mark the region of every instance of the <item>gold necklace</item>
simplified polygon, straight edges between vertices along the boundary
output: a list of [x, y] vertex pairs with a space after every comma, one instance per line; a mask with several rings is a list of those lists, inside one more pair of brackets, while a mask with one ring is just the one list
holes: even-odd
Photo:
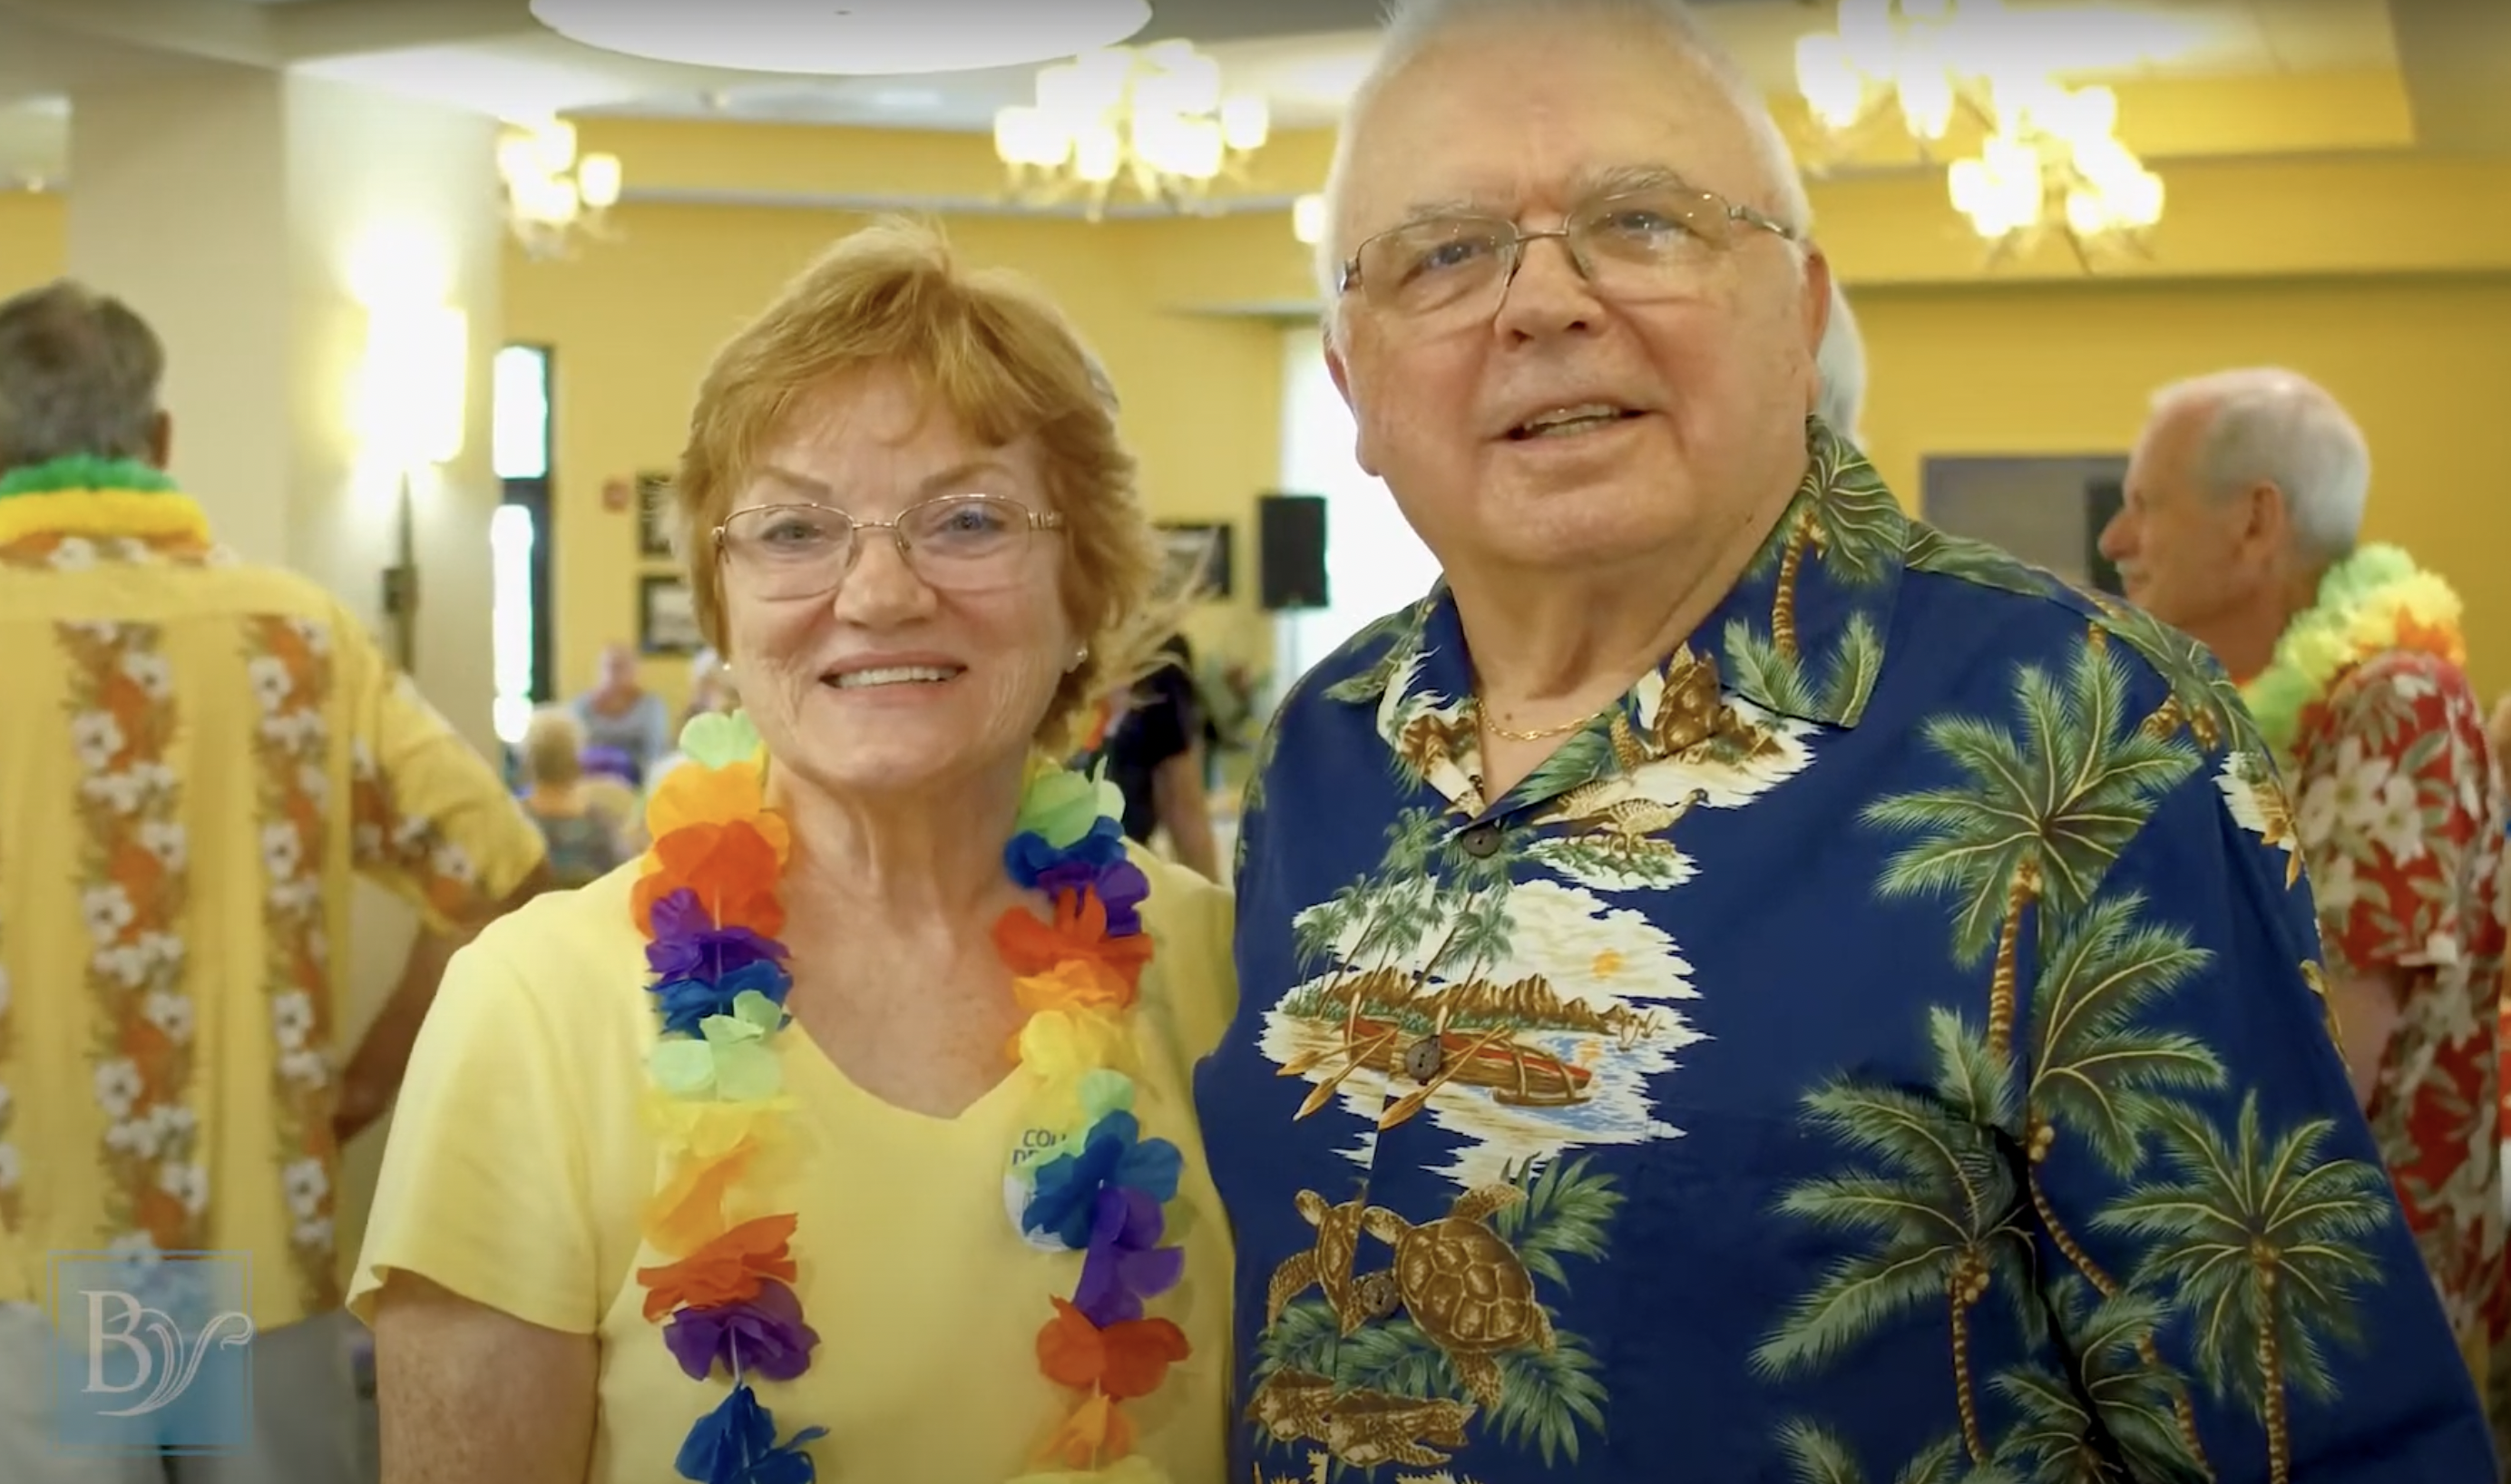
[[1484, 726], [1494, 735], [1505, 740], [1524, 742], [1543, 741], [1578, 730], [1590, 724], [1594, 718], [1594, 713], [1552, 727], [1526, 731], [1512, 730], [1502, 726], [1489, 716], [1478, 696], [1473, 703], [1475, 711]]

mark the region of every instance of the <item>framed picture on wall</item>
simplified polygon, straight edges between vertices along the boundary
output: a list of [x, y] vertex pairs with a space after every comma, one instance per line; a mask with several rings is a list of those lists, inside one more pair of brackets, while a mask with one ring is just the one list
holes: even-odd
[[638, 578], [638, 639], [640, 652], [648, 656], [686, 656], [705, 644], [695, 614], [692, 593], [683, 579], [676, 575], [647, 574]]
[[1161, 522], [1157, 525], [1167, 548], [1168, 567], [1162, 590], [1177, 592], [1191, 585], [1197, 586], [1202, 600], [1225, 600], [1231, 596], [1233, 560], [1232, 526], [1227, 523], [1196, 523]]
[[658, 472], [640, 472], [635, 478], [635, 504], [639, 557], [647, 559], [670, 559], [675, 555], [672, 539], [674, 516], [671, 476]]

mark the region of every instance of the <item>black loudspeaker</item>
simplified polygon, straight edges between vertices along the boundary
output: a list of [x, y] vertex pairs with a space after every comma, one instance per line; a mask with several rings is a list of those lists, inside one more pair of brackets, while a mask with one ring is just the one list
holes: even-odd
[[2089, 580], [2097, 590], [2116, 596], [2124, 596], [2123, 583], [2115, 566], [2098, 550], [2102, 534], [2123, 506], [2123, 484], [2120, 479], [2092, 479], [2085, 487], [2086, 516], [2086, 569]]
[[1320, 495], [1267, 494], [1257, 499], [1259, 605], [1266, 611], [1320, 609], [1329, 606], [1327, 576], [1327, 500]]

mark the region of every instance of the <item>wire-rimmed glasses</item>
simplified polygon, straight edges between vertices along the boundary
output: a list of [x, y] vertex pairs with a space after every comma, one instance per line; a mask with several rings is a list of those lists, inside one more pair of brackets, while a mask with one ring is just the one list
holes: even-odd
[[1757, 209], [1686, 185], [1668, 184], [1611, 193], [1580, 206], [1555, 229], [1529, 231], [1503, 217], [1469, 212], [1427, 216], [1402, 223], [1363, 241], [1339, 273], [1339, 292], [1361, 291], [1369, 306], [1408, 318], [1490, 312], [1517, 271], [1528, 243], [1548, 238], [1562, 240], [1578, 271], [1601, 295], [1628, 303], [1681, 295], [1707, 264], [1751, 229], [1797, 242], [1798, 231]]
[[788, 503], [750, 507], [733, 512], [713, 531], [717, 552], [755, 595], [772, 600], [819, 597], [836, 590], [861, 555], [864, 532], [887, 530], [913, 573], [934, 590], [962, 592], [1005, 587], [1019, 580], [1032, 532], [1062, 528], [1062, 514], [1036, 512], [1012, 499], [981, 494], [958, 494], [920, 501], [890, 520], [862, 520], [831, 506]]

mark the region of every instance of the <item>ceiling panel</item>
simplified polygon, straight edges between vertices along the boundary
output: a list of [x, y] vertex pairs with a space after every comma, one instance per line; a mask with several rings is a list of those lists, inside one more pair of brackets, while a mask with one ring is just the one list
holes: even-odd
[[[581, 46], [537, 26], [524, 0], [131, 0], [185, 6], [184, 15], [260, 23], [318, 74], [517, 118], [569, 111], [984, 132], [999, 108], [1031, 98], [1033, 66], [912, 77], [832, 78], [715, 71], [628, 57]], [[2397, 57], [2387, 0], [2008, 0], [2013, 9], [2052, 26], [2040, 44], [2066, 57], [2103, 63], [2082, 78], [2159, 74], [2201, 76], [2394, 66]], [[1153, 0], [1154, 19], [1138, 41], [1187, 36], [1219, 59], [1229, 86], [1265, 94], [1281, 128], [1332, 124], [1374, 55], [1382, 0]], [[0, 104], [185, 63], [179, 53], [98, 39], [79, 27], [90, 0], [0, 0]], [[1831, 0], [1697, 0], [1703, 21], [1766, 92], [1792, 94], [1796, 41], [1832, 21]], [[2477, 5], [2481, 0], [2415, 0], [2428, 6]], [[950, 0], [933, 0], [937, 20], [950, 15]]]
[[[2384, 65], [2391, 58], [2385, 0], [2010, 0], [2032, 57], [2069, 59], [2068, 77], [2081, 81], [2160, 75], [2194, 77]], [[1229, 87], [1263, 92], [1285, 128], [1332, 124], [1375, 53], [1378, 0], [1285, 0], [1259, 7], [1233, 0], [1157, 0], [1156, 19], [1138, 41], [1184, 34], [1219, 60]], [[734, 78], [723, 86], [645, 92], [603, 100], [603, 112], [951, 130], [986, 130], [997, 108], [1030, 99], [1035, 68], [1021, 67], [906, 78]], [[1774, 95], [1794, 93], [1796, 44], [1801, 36], [1830, 25], [1833, 9], [1793, 0], [1709, 0], [1700, 18], [1758, 85]]]

